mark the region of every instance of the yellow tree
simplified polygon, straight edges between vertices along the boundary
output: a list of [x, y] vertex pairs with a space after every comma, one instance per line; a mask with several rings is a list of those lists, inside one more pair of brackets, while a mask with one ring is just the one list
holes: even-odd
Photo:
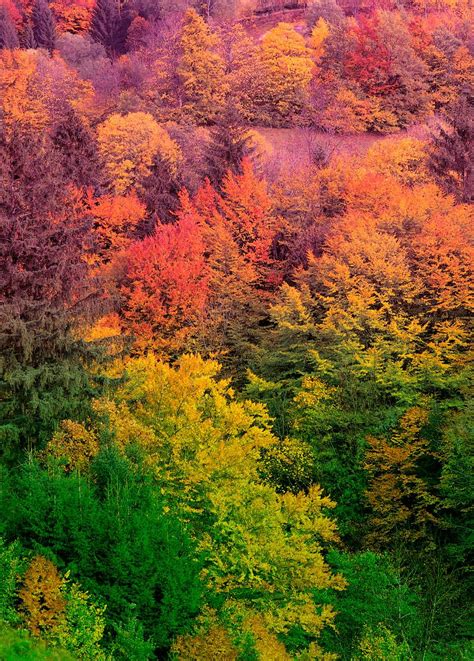
[[330, 34], [330, 28], [327, 22], [324, 18], [320, 17], [312, 30], [310, 40], [310, 47], [312, 50], [316, 62], [319, 62], [325, 51], [325, 43]]
[[304, 38], [289, 23], [281, 23], [263, 36], [261, 47], [261, 54], [265, 78], [265, 93], [271, 122], [286, 124], [300, 114], [308, 100], [309, 86], [313, 75], [314, 63], [311, 51], [306, 45]]
[[32, 560], [26, 572], [22, 587], [19, 592], [20, 606], [25, 618], [26, 623], [31, 633], [36, 636], [49, 632], [60, 624], [65, 617], [65, 610], [66, 602], [62, 593], [63, 580], [54, 564], [43, 556], [36, 556]]
[[[232, 658], [232, 641], [223, 629], [236, 627], [255, 634], [258, 645], [286, 654], [275, 636], [283, 637], [294, 627], [300, 627], [315, 646], [324, 627], [332, 625], [335, 615], [331, 606], [314, 604], [314, 588], [344, 590], [345, 582], [341, 576], [333, 574], [324, 558], [323, 549], [338, 541], [336, 526], [327, 513], [335, 506], [316, 485], [305, 493], [279, 493], [261, 478], [260, 461], [262, 451], [279, 443], [270, 430], [270, 420], [264, 405], [236, 399], [229, 381], [219, 378], [220, 367], [217, 362], [192, 355], [182, 356], [172, 367], [150, 354], [114, 365], [109, 374], [114, 377], [125, 376], [112, 400], [104, 398], [95, 404], [99, 428], [104, 424], [123, 452], [132, 444], [140, 445], [168, 503], [186, 520], [207, 560], [202, 576], [212, 590], [221, 594], [223, 618], [210, 617], [207, 626], [201, 621], [198, 633], [209, 632], [216, 645]], [[184, 654], [208, 649], [202, 640], [181, 639], [175, 646]]]
[[81, 80], [76, 71], [72, 70], [57, 54], [50, 59], [44, 52], [37, 50], [17, 50], [2, 49], [0, 53], [0, 110], [2, 114], [2, 120], [7, 128], [12, 127], [31, 129], [40, 131], [53, 124], [63, 110], [64, 106], [70, 105], [80, 113], [86, 113], [89, 109], [93, 93], [91, 84]]
[[81, 472], [86, 469], [91, 459], [97, 455], [99, 451], [99, 443], [95, 433], [85, 428], [82, 424], [69, 420], [64, 420], [49, 442], [44, 452], [45, 457], [54, 457], [60, 460], [66, 472], [73, 471]]
[[423, 430], [428, 420], [428, 411], [422, 407], [413, 407], [406, 412], [400, 421], [399, 429], [392, 433], [390, 439], [368, 438], [370, 449], [367, 454], [365, 466], [370, 480], [367, 496], [372, 512], [368, 537], [369, 544], [376, 548], [393, 546], [401, 542], [431, 543], [430, 527], [437, 523], [436, 512], [438, 498], [430, 487], [430, 474], [423, 475], [421, 464], [434, 459], [427, 440], [423, 436]]
[[106, 655], [99, 646], [105, 629], [104, 606], [100, 607], [91, 601], [88, 593], [82, 591], [79, 585], [68, 581], [68, 573], [62, 578], [53, 563], [42, 556], [34, 556], [25, 574], [22, 587], [19, 591], [20, 608], [30, 632], [35, 636], [42, 637], [50, 644], [72, 652], [77, 659], [100, 661], [105, 661]]
[[162, 160], [174, 174], [182, 157], [180, 148], [175, 141], [171, 139], [166, 130], [158, 124], [150, 114], [141, 112], [133, 112], [125, 115], [113, 114], [100, 125], [97, 130], [97, 135], [99, 150], [105, 164], [106, 170], [110, 180], [110, 185], [116, 194], [122, 195], [139, 186], [143, 179], [150, 174], [150, 168], [156, 155], [160, 156]]
[[182, 110], [186, 117], [199, 123], [210, 123], [215, 119], [224, 104], [226, 92], [224, 61], [216, 51], [218, 40], [204, 20], [194, 9], [189, 9], [185, 15], [180, 38], [180, 48], [181, 52], [177, 72], [182, 94]]
[[368, 150], [363, 162], [363, 167], [367, 167], [370, 171], [395, 177], [399, 182], [410, 186], [427, 183], [431, 180], [428, 170], [428, 158], [425, 142], [416, 138], [407, 137], [387, 139], [378, 141]]
[[367, 128], [368, 114], [368, 110], [366, 102], [357, 96], [352, 90], [340, 87], [333, 95], [324, 111], [324, 113], [320, 118], [320, 122], [323, 127], [337, 133], [357, 133], [364, 132]]
[[230, 103], [244, 120], [248, 122], [260, 122], [260, 108], [265, 102], [264, 93], [265, 95], [264, 77], [259, 46], [247, 35], [241, 24], [238, 23], [222, 33], [222, 51], [225, 64]]
[[0, 102], [4, 121], [7, 126], [14, 124], [18, 126], [26, 125], [38, 129], [44, 128], [48, 121], [48, 113], [35, 85], [36, 57], [31, 51], [27, 51], [3, 49], [0, 53]]

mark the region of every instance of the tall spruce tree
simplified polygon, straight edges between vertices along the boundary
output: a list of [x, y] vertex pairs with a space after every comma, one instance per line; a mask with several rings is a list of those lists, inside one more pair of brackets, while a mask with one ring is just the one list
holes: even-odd
[[37, 46], [32, 26], [29, 20], [24, 27], [21, 34], [20, 41], [21, 47], [25, 49], [35, 49]]
[[57, 156], [44, 136], [14, 134], [8, 136], [0, 135], [0, 453], [15, 455], [18, 447], [40, 443], [48, 438], [60, 419], [77, 416], [86, 407], [89, 382], [83, 364], [91, 354], [91, 347], [79, 339], [78, 330], [93, 307], [95, 292], [89, 277], [85, 258], [90, 238], [89, 221], [82, 214]]
[[175, 218], [175, 212], [178, 205], [179, 193], [183, 186], [183, 180], [180, 172], [174, 172], [166, 161], [159, 154], [155, 154], [153, 161], [149, 169], [150, 173], [143, 181], [140, 192], [140, 196], [147, 205], [149, 219], [150, 219], [149, 229], [154, 226], [157, 220], [164, 222], [173, 222]]
[[97, 151], [94, 136], [72, 107], [69, 107], [64, 115], [53, 130], [52, 139], [53, 144], [58, 151], [63, 169], [67, 174], [70, 182], [79, 187], [94, 187], [98, 184], [99, 176], [99, 167]]
[[242, 174], [241, 165], [244, 158], [251, 155], [254, 150], [251, 141], [248, 129], [245, 125], [240, 114], [232, 103], [228, 103], [225, 110], [214, 127], [210, 131], [210, 139], [208, 145], [206, 157], [208, 168], [208, 175], [214, 185], [219, 187], [225, 175], [229, 170], [236, 174]]
[[0, 5], [0, 49], [13, 49], [19, 47], [19, 40], [16, 27], [11, 17], [10, 13], [5, 5]]
[[456, 104], [445, 113], [444, 120], [433, 135], [430, 153], [430, 168], [441, 186], [465, 202], [474, 202], [474, 89], [465, 89]]
[[109, 56], [112, 58], [125, 52], [127, 33], [131, 20], [131, 16], [127, 4], [119, 4], [117, 0], [97, 0], [92, 16], [90, 34], [93, 40], [103, 45]]
[[51, 53], [54, 50], [56, 42], [56, 35], [55, 20], [52, 12], [48, 4], [47, 0], [36, 0], [32, 14], [32, 28], [37, 48], [43, 48], [47, 50]]

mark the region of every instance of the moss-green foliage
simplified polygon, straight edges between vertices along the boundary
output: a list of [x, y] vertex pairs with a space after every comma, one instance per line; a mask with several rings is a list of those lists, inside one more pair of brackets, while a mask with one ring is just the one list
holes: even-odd
[[328, 556], [331, 565], [343, 574], [348, 582], [347, 590], [331, 597], [333, 605], [338, 612], [335, 624], [337, 629], [326, 632], [325, 647], [339, 654], [342, 659], [352, 659], [357, 652], [360, 642], [368, 631], [375, 631], [381, 627], [388, 629], [399, 640], [409, 640], [414, 641], [419, 637], [420, 601], [416, 594], [409, 588], [400, 575], [390, 564], [390, 558], [368, 551], [354, 554], [338, 551], [331, 551]]
[[399, 642], [393, 632], [382, 624], [377, 627], [373, 628], [365, 626], [363, 636], [359, 644], [359, 648], [352, 658], [358, 661], [372, 661], [388, 659], [391, 661], [403, 661], [407, 659], [413, 658], [409, 647], [405, 641]]
[[22, 562], [20, 545], [16, 542], [8, 545], [0, 536], [0, 623], [9, 623], [13, 624], [18, 622], [19, 617], [15, 609], [16, 594], [18, 581], [18, 577], [22, 569], [24, 563]]
[[[107, 605], [106, 616], [110, 631], [117, 629], [121, 632], [122, 647], [126, 637], [131, 635], [130, 620], [136, 617], [141, 623], [145, 639], [151, 639], [154, 648], [167, 647], [174, 635], [185, 630], [199, 606], [201, 591], [199, 577], [199, 563], [194, 557], [193, 546], [182, 525], [169, 513], [164, 513], [160, 494], [153, 487], [144, 470], [134, 466], [112, 450], [103, 452], [96, 460], [89, 479], [75, 474], [68, 475], [54, 466], [45, 469], [34, 461], [3, 477], [3, 487], [0, 502], [1, 517], [0, 528], [8, 539], [17, 537], [24, 546], [51, 558], [61, 571], [70, 571], [71, 579], [79, 578], [81, 585], [99, 601]], [[83, 614], [79, 607], [76, 613], [80, 619]]]
[[43, 641], [34, 638], [25, 631], [16, 629], [0, 624], [0, 658], [6, 661], [74, 661], [75, 657], [65, 650], [61, 649], [48, 647]]

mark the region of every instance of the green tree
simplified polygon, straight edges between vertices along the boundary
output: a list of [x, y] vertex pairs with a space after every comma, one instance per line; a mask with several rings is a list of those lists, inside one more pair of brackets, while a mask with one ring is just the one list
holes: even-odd
[[98, 623], [94, 624], [95, 614], [90, 611], [82, 591], [84, 589], [106, 606], [105, 617], [109, 632], [127, 630], [132, 619], [138, 619], [146, 637], [151, 640], [155, 649], [166, 649], [175, 635], [186, 630], [199, 608], [202, 590], [199, 578], [201, 564], [183, 527], [171, 514], [165, 512], [163, 499], [143, 468], [136, 467], [112, 449], [101, 452], [92, 465], [90, 479], [74, 473], [68, 475], [53, 463], [49, 468], [43, 468], [36, 463], [29, 463], [20, 470], [3, 476], [3, 488], [0, 496], [2, 512], [0, 529], [9, 539], [18, 538], [26, 548], [48, 555], [63, 572], [70, 571], [71, 582], [78, 580], [83, 587], [79, 592], [71, 587], [66, 590], [66, 610], [70, 616], [69, 621], [75, 632], [72, 637], [64, 630], [59, 637], [61, 642], [75, 650], [85, 643], [95, 646]]
[[265, 79], [265, 97], [271, 124], [277, 125], [285, 125], [297, 121], [309, 98], [309, 86], [312, 78], [314, 65], [310, 50], [306, 45], [304, 38], [289, 23], [282, 23], [265, 34], [261, 44], [261, 58]]
[[279, 493], [260, 478], [260, 458], [262, 450], [273, 446], [277, 441], [270, 432], [267, 412], [263, 406], [246, 401], [237, 401], [228, 381], [218, 379], [219, 364], [191, 355], [182, 356], [172, 368], [151, 355], [126, 362], [127, 378], [113, 400], [98, 401], [97, 408], [107, 414], [111, 431], [126, 453], [132, 439], [142, 438], [141, 445], [152, 458], [154, 472], [169, 500], [189, 523], [205, 560], [202, 576], [221, 609], [245, 613], [247, 617], [261, 615], [263, 631], [290, 639], [293, 628], [301, 632], [299, 649], [317, 643], [321, 631], [333, 621], [334, 613], [329, 604], [318, 609], [312, 598], [313, 588], [343, 590], [346, 582], [324, 560], [323, 549], [337, 542], [336, 526], [327, 513], [335, 505], [314, 485], [305, 493]]
[[85, 368], [86, 363], [98, 355], [91, 346], [82, 341], [80, 335], [83, 324], [92, 317], [97, 291], [95, 283], [90, 279], [85, 257], [91, 247], [91, 230], [88, 218], [83, 213], [75, 192], [67, 186], [67, 177], [56, 154], [45, 136], [22, 135], [14, 133], [10, 138], [3, 135], [0, 139], [0, 427], [2, 450], [6, 454], [17, 451], [20, 445], [32, 445], [47, 440], [61, 418], [81, 414], [87, 407], [87, 398], [92, 386]]
[[388, 555], [380, 555], [370, 551], [354, 553], [331, 550], [328, 557], [331, 563], [346, 579], [348, 584], [346, 590], [329, 597], [337, 612], [335, 623], [336, 630], [327, 630], [324, 635], [324, 646], [344, 659], [356, 659], [361, 638], [365, 636], [367, 629], [387, 628], [401, 640], [409, 641], [413, 649], [417, 646], [421, 634], [420, 625], [420, 598], [408, 585], [398, 571], [395, 570]]
[[54, 49], [56, 42], [56, 32], [54, 16], [48, 4], [47, 0], [36, 0], [36, 1], [33, 7], [32, 18], [32, 28], [35, 41], [36, 47], [47, 49], [51, 54]]
[[17, 598], [18, 585], [19, 577], [23, 570], [24, 562], [21, 556], [21, 549], [17, 541], [10, 544], [6, 544], [2, 537], [0, 539], [0, 624], [17, 624], [19, 620], [19, 616], [15, 609]]
[[29, 661], [74, 661], [75, 657], [65, 650], [48, 646], [45, 642], [37, 639], [29, 635], [25, 630], [20, 630], [0, 624], [0, 657], [9, 661], [21, 661], [25, 659]]

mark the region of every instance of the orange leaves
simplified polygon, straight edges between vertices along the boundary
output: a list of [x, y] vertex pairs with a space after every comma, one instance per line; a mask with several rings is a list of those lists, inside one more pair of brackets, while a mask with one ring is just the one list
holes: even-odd
[[63, 581], [53, 563], [42, 556], [36, 556], [32, 561], [25, 575], [23, 586], [19, 592], [21, 606], [28, 628], [33, 635], [38, 636], [49, 631], [58, 625], [64, 616], [66, 603], [61, 591]]
[[124, 224], [133, 227], [140, 219], [143, 207], [133, 195], [102, 198], [91, 208], [98, 222], [97, 231], [105, 253], [125, 247], [126, 252], [116, 259], [117, 282], [122, 301], [120, 314], [124, 328], [140, 337], [140, 343], [175, 350], [180, 347], [195, 333], [197, 324], [206, 319], [202, 332], [222, 326], [228, 328], [228, 322], [242, 313], [240, 306], [255, 307], [254, 290], [267, 297], [279, 282], [279, 275], [274, 268], [271, 250], [277, 226], [266, 184], [255, 175], [250, 161], [245, 161], [242, 174], [227, 174], [219, 195], [207, 181], [192, 200], [184, 190], [181, 194], [176, 224], [158, 225], [154, 235], [127, 248], [130, 232], [124, 231]]
[[127, 325], [140, 341], [153, 346], [175, 348], [180, 347], [203, 312], [207, 296], [207, 276], [204, 258], [204, 246], [200, 232], [195, 222], [191, 217], [184, 217], [174, 225], [159, 225], [153, 235], [138, 243], [133, 244], [126, 253], [123, 275], [120, 279], [120, 291], [123, 298], [122, 315]]
[[272, 213], [272, 203], [268, 193], [266, 183], [257, 178], [251, 164], [250, 160], [245, 159], [242, 165], [243, 171], [240, 176], [229, 172], [223, 183], [223, 196], [220, 205], [239, 248], [246, 255], [250, 262], [263, 266], [270, 263], [270, 247], [277, 230], [276, 220]]
[[89, 202], [94, 219], [95, 232], [98, 244], [97, 251], [101, 258], [110, 258], [111, 254], [126, 247], [130, 244], [133, 233], [137, 226], [145, 217], [146, 207], [138, 198], [135, 192], [125, 195], [106, 195], [99, 198], [89, 200]]
[[241, 277], [241, 284], [251, 283], [260, 288], [270, 288], [274, 277], [271, 271], [273, 264], [271, 256], [271, 248], [277, 229], [277, 219], [273, 212], [272, 203], [265, 182], [256, 176], [250, 161], [246, 159], [242, 165], [242, 174], [228, 173], [223, 182], [220, 196], [207, 181], [192, 201], [187, 197], [181, 197], [182, 209], [178, 216], [192, 214], [201, 227], [206, 246], [207, 260], [216, 277], [221, 279], [221, 285], [225, 283], [227, 276]]
[[44, 52], [36, 50], [11, 50], [5, 49], [0, 51], [0, 108], [3, 113], [3, 120], [8, 128], [14, 126], [41, 131], [53, 123], [61, 109], [68, 103], [81, 113], [86, 113], [90, 107], [92, 96], [92, 84], [81, 79], [76, 71], [69, 67], [57, 54], [50, 58]]
[[[399, 307], [406, 308], [416, 299], [428, 315], [435, 310], [462, 312], [472, 308], [472, 274], [473, 268], [472, 227], [473, 213], [470, 205], [456, 205], [451, 197], [446, 196], [433, 184], [427, 182], [427, 174], [423, 169], [422, 145], [409, 139], [376, 144], [362, 161], [353, 161], [354, 171], [352, 179], [345, 179], [340, 195], [346, 209], [344, 214], [334, 222], [322, 255], [311, 270], [330, 292], [338, 293], [339, 298], [359, 288], [363, 282], [369, 283], [380, 303], [392, 301]], [[308, 275], [301, 277], [307, 281], [313, 276]]]
[[413, 244], [414, 259], [416, 272], [423, 281], [426, 289], [426, 294], [434, 310], [446, 312], [456, 310], [462, 315], [473, 311], [474, 301], [473, 279], [474, 273], [474, 246], [472, 240], [472, 222], [474, 218], [472, 207], [467, 205], [454, 207], [449, 215], [434, 214], [423, 226], [419, 235], [415, 237]]
[[90, 26], [92, 12], [95, 4], [94, 0], [75, 0], [73, 4], [67, 0], [54, 0], [50, 5], [58, 21], [58, 31], [65, 32], [75, 33], [87, 31]]
[[36, 55], [30, 51], [11, 50], [5, 49], [0, 52], [0, 104], [6, 125], [27, 125], [39, 130], [43, 128], [48, 120], [48, 114], [39, 94], [35, 77], [36, 71]]

